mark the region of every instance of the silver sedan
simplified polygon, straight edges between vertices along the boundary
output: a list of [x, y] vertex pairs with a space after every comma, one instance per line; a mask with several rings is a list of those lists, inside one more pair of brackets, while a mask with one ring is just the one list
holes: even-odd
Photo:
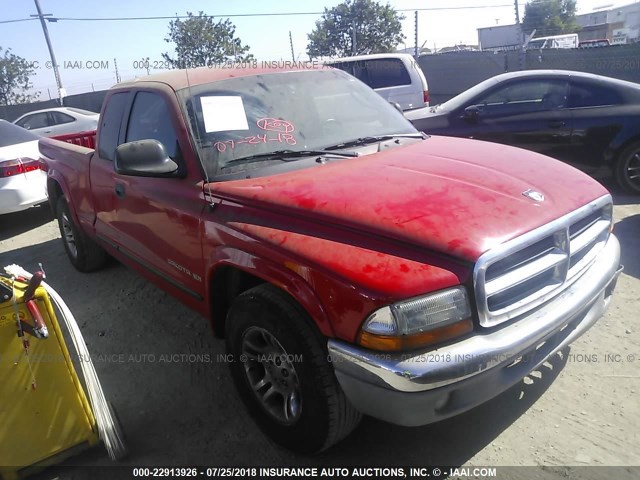
[[99, 114], [91, 111], [70, 107], [58, 107], [30, 112], [21, 116], [13, 122], [15, 124], [40, 135], [49, 137], [86, 131], [96, 130], [98, 122]]

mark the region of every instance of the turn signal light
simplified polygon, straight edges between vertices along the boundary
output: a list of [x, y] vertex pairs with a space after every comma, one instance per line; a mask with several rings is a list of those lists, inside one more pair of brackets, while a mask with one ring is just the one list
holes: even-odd
[[473, 330], [473, 323], [471, 319], [467, 319], [459, 322], [418, 334], [394, 336], [395, 335], [378, 335], [363, 331], [360, 334], [358, 341], [360, 345], [371, 350], [386, 351], [398, 351], [409, 350], [444, 342], [451, 339], [467, 334]]

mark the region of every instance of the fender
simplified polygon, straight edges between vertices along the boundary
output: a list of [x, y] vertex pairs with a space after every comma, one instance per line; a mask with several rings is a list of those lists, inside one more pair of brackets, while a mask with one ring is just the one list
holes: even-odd
[[[219, 246], [212, 251], [210, 257], [210, 266], [207, 270], [207, 290], [211, 291], [213, 279], [219, 268], [226, 266], [232, 267], [272, 284], [291, 295], [305, 310], [314, 321], [315, 325], [324, 336], [334, 338], [335, 334], [327, 314], [318, 297], [305, 278], [307, 267], [293, 262], [285, 266], [255, 255], [251, 253], [228, 246]], [[209, 316], [215, 330], [219, 329], [218, 323], [225, 319], [215, 318], [212, 310]], [[210, 310], [212, 304], [210, 300]]]
[[88, 233], [93, 235], [93, 223], [95, 219], [95, 213], [89, 193], [91, 191], [89, 174], [90, 164], [94, 151], [91, 149], [47, 138], [41, 138], [38, 143], [40, 152], [48, 164], [47, 182], [48, 188], [53, 180], [60, 188], [68, 204], [74, 223]]
[[55, 202], [52, 199], [52, 194], [50, 190], [50, 185], [55, 184], [59, 187], [69, 207], [69, 210], [73, 220], [76, 225], [81, 225], [81, 224], [77, 215], [74, 203], [63, 175], [61, 175], [57, 170], [49, 168], [47, 175], [47, 188], [50, 204], [54, 215], [57, 216], [56, 208], [58, 195]]
[[640, 142], [640, 136], [627, 135], [616, 139], [615, 145], [608, 149], [605, 154], [606, 160], [610, 166], [614, 166], [615, 162], [622, 153], [631, 145], [637, 142]]

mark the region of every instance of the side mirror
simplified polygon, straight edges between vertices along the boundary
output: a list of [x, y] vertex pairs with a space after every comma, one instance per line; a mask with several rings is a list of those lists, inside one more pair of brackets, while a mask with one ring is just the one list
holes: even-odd
[[462, 118], [469, 121], [475, 121], [479, 118], [481, 114], [481, 110], [478, 106], [474, 105], [473, 105], [466, 108], [465, 109], [462, 115]]
[[165, 177], [172, 176], [178, 171], [178, 166], [168, 155], [163, 145], [157, 140], [149, 139], [145, 140], [133, 141], [119, 145], [116, 149], [114, 161], [114, 168], [117, 173], [122, 175], [152, 177]]
[[389, 103], [397, 110], [403, 115], [404, 115], [404, 110], [403, 112], [402, 108], [399, 103], [390, 101]]

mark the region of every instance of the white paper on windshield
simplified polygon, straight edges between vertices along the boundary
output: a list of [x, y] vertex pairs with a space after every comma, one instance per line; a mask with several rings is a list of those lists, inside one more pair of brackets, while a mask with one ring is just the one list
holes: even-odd
[[243, 130], [248, 130], [249, 128], [243, 102], [241, 96], [205, 96], [200, 98], [203, 115], [205, 129], [206, 133], [222, 131]]

